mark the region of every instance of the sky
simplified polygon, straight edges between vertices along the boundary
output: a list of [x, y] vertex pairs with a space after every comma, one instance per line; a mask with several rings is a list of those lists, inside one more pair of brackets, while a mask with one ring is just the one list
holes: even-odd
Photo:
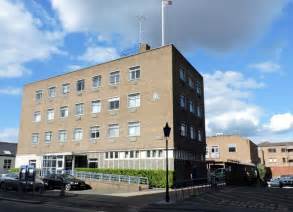
[[[206, 132], [209, 136], [219, 134], [237, 134], [252, 139], [256, 144], [265, 141], [293, 141], [293, 102], [292, 97], [293, 83], [293, 41], [293, 0], [173, 0], [173, 4], [166, 8], [166, 43], [173, 43], [200, 73], [204, 76], [205, 92]], [[139, 24], [138, 17], [143, 16], [141, 40], [159, 48], [161, 41], [161, 0], [41, 0], [0, 0], [0, 95], [0, 141], [17, 142], [21, 109], [22, 89], [25, 84], [117, 58], [136, 52], [139, 40]]]

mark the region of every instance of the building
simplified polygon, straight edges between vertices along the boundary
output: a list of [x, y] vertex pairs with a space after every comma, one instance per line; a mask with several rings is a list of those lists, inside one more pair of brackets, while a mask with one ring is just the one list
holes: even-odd
[[148, 45], [141, 45], [140, 52], [136, 54], [94, 66], [29, 84], [24, 86], [18, 150], [16, 161], [16, 167], [25, 164], [34, 164], [44, 172], [61, 172], [66, 169], [73, 169], [77, 167], [117, 168], [126, 169], [165, 169], [165, 141], [163, 137], [163, 127], [167, 121], [172, 129], [169, 141], [169, 166], [171, 170], [175, 170], [175, 180], [181, 180], [190, 179], [191, 174], [195, 177], [202, 177], [205, 173], [205, 123], [203, 78], [196, 70], [181, 54], [173, 45], [169, 45], [154, 49], [150, 49]]
[[0, 142], [0, 174], [5, 173], [11, 168], [13, 168], [15, 165], [15, 161], [16, 149], [17, 145], [16, 143]]
[[274, 176], [276, 176], [293, 174], [293, 142], [281, 142], [275, 143], [267, 142], [263, 142], [258, 145], [258, 154], [262, 164], [271, 169], [273, 177]]
[[237, 135], [220, 135], [216, 136], [207, 137], [206, 160], [211, 164], [215, 163], [219, 164], [227, 162], [231, 162], [243, 164], [252, 164], [256, 165], [259, 161], [258, 154], [257, 145], [252, 142], [251, 140], [241, 137]]

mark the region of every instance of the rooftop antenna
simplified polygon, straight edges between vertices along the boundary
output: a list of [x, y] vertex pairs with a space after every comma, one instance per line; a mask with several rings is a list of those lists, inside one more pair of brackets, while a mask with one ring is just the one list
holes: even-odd
[[145, 16], [141, 15], [139, 16], [137, 16], [137, 18], [139, 25], [139, 38], [138, 42], [139, 40], [139, 45], [142, 44], [143, 40], [143, 30], [142, 26], [144, 21], [146, 20]]

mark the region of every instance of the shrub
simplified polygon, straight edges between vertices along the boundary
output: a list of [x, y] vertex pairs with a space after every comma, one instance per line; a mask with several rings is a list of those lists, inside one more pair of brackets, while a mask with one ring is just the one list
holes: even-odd
[[20, 169], [18, 168], [10, 168], [9, 171], [11, 173], [19, 173]]
[[[126, 169], [107, 169], [89, 168], [77, 168], [74, 170], [79, 171], [89, 172], [100, 173], [108, 174], [125, 175], [132, 176], [147, 177], [149, 181], [149, 186], [152, 187], [161, 188], [165, 187], [166, 181], [166, 171], [162, 170], [146, 170]], [[169, 171], [168, 173], [169, 183], [169, 187], [173, 187], [173, 179], [174, 171]]]

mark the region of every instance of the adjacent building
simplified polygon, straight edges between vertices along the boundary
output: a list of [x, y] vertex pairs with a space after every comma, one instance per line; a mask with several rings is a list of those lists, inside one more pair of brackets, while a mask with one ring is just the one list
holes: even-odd
[[206, 148], [203, 78], [200, 74], [173, 45], [169, 45], [154, 49], [150, 49], [149, 45], [141, 45], [140, 53], [69, 73], [25, 85], [23, 92], [23, 99], [16, 162], [16, 167], [25, 164], [31, 164], [42, 170], [43, 173], [55, 172], [59, 173], [65, 170], [69, 170], [79, 167], [115, 168], [128, 169], [165, 169], [165, 141], [163, 137], [163, 127], [167, 121], [172, 128], [169, 140], [169, 166], [171, 170], [175, 170], [175, 180], [181, 180], [190, 179], [190, 176], [197, 177], [205, 177], [205, 146]]
[[267, 142], [263, 142], [258, 145], [258, 153], [262, 164], [271, 169], [273, 177], [274, 176], [276, 176], [293, 174], [293, 142], [281, 142], [275, 143]]
[[5, 173], [11, 168], [14, 168], [15, 164], [15, 158], [17, 145], [16, 143], [0, 142], [0, 174]]
[[219, 135], [215, 136], [207, 137], [206, 160], [211, 164], [219, 164], [227, 162], [237, 163], [251, 165], [255, 165], [259, 162], [257, 145], [250, 140], [246, 138], [241, 137], [237, 135]]

